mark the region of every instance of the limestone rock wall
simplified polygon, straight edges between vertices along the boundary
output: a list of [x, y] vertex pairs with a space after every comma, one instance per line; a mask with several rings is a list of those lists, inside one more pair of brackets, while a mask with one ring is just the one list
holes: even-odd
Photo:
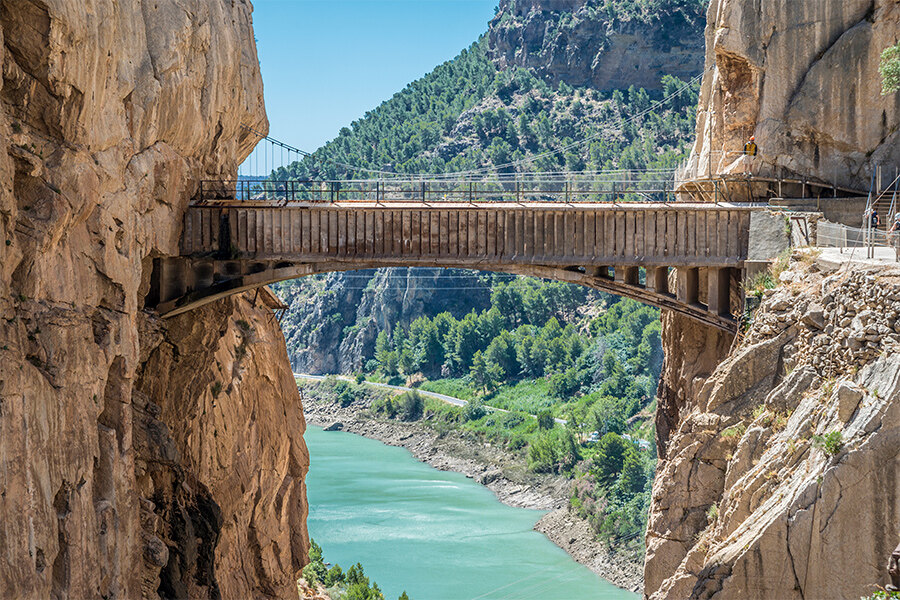
[[[143, 347], [152, 349], [140, 372], [136, 390], [136, 403], [146, 405], [158, 421], [168, 424], [168, 433], [178, 457], [173, 468], [142, 456], [137, 465], [140, 496], [158, 502], [157, 536], [185, 535], [172, 520], [180, 490], [171, 484], [180, 470], [191, 475], [196, 489], [202, 489], [214, 503], [218, 518], [215, 553], [210, 571], [223, 598], [296, 597], [298, 573], [305, 563], [308, 549], [304, 479], [310, 461], [302, 436], [306, 427], [296, 383], [289, 369], [284, 339], [272, 311], [252, 306], [253, 292], [211, 304], [162, 324], [149, 318], [142, 330]], [[189, 551], [183, 552], [162, 571], [164, 576], [175, 570], [199, 572]], [[206, 549], [198, 548], [196, 553], [199, 561]]]
[[[802, 177], [868, 191], [874, 166], [885, 163], [892, 171], [900, 162], [900, 94], [883, 95], [878, 67], [881, 51], [897, 42], [900, 29], [900, 1], [887, 0], [711, 0], [706, 22], [706, 71], [702, 86], [696, 140], [685, 175], [705, 177], [711, 164], [713, 174], [750, 172], [767, 177]], [[760, 154], [752, 160], [739, 154], [750, 135], [755, 135]]]
[[[283, 526], [303, 520], [302, 463], [303, 453], [299, 427], [291, 444], [253, 420], [286, 403], [284, 381], [273, 379], [285, 357], [265, 354], [265, 371], [249, 367], [241, 390], [220, 398], [255, 402], [260, 408], [241, 424], [256, 431], [244, 437], [246, 485], [261, 495], [248, 506], [222, 483], [229, 465], [223, 453], [200, 460], [215, 444], [216, 424], [198, 416], [187, 424], [162, 395], [151, 399], [135, 388], [136, 377], [178, 380], [181, 363], [157, 361], [161, 372], [144, 365], [157, 341], [147, 346], [139, 333], [147, 321], [141, 311], [149, 280], [151, 258], [176, 251], [183, 212], [200, 178], [232, 173], [253, 145], [239, 125], [267, 128], [248, 1], [206, 2], [199, 0], [1, 0], [0, 5], [0, 183], [0, 515], [0, 597], [133, 598], [186, 591], [205, 598], [218, 591], [285, 589], [280, 582], [294, 573], [303, 541], [278, 539], [278, 558], [240, 541], [268, 510]], [[142, 473], [148, 463], [170, 473], [172, 494], [150, 495]], [[218, 369], [211, 354], [191, 365], [199, 379]], [[261, 468], [283, 468], [284, 487], [269, 488], [275, 477], [260, 478]], [[218, 323], [207, 335], [234, 336], [234, 326]], [[251, 378], [267, 391], [247, 397]], [[271, 339], [275, 332], [258, 326], [260, 339]], [[184, 350], [186, 333], [170, 330]], [[272, 460], [276, 463], [249, 468], [251, 460]], [[260, 546], [275, 533], [259, 531]], [[203, 394], [182, 401], [207, 402]], [[256, 569], [246, 566], [255, 555]]]
[[[900, 536], [900, 454], [900, 271], [888, 268], [838, 270], [808, 255], [797, 255], [777, 290], [768, 291], [751, 328], [709, 378], [693, 381], [694, 387], [686, 390], [655, 481], [647, 536], [648, 550], [645, 568], [645, 596], [655, 599], [855, 598], [873, 592], [876, 584], [887, 585], [886, 561]], [[666, 343], [683, 338], [686, 324], [670, 323]]]
[[500, 0], [498, 14], [490, 24], [488, 52], [500, 68], [525, 67], [554, 85], [564, 82], [572, 86], [588, 86], [601, 90], [626, 89], [632, 85], [649, 89], [660, 89], [663, 74], [689, 79], [703, 71], [703, 41], [696, 34], [704, 25], [704, 16], [699, 4], [693, 5], [668, 0], [611, 8], [605, 3], [594, 0]]

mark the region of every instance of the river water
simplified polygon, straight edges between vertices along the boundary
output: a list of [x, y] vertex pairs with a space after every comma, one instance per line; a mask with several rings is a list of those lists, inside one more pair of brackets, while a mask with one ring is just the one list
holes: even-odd
[[459, 474], [439, 471], [414, 459], [406, 450], [344, 432], [326, 432], [310, 425], [305, 436], [312, 462], [306, 484], [310, 508], [308, 522], [309, 534], [322, 546], [326, 560], [341, 565], [345, 571], [352, 563], [361, 562], [368, 576], [379, 584], [387, 600], [395, 600], [405, 589], [412, 600], [523, 600], [527, 599], [560, 600], [600, 599], [607, 600], [635, 600], [637, 595], [621, 590], [572, 560], [566, 553], [531, 528], [543, 512], [509, 507], [499, 502], [489, 490]]

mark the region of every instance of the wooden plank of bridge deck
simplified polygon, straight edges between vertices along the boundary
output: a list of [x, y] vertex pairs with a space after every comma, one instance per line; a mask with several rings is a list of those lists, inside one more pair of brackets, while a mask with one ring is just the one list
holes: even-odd
[[223, 211], [227, 214], [229, 234], [229, 241], [231, 248], [236, 250], [239, 249], [237, 215], [235, 210], [230, 208]]
[[655, 229], [657, 212], [653, 211], [645, 214], [644, 219], [644, 247], [643, 251], [645, 257], [656, 257], [656, 233]]
[[247, 211], [243, 209], [233, 209], [231, 219], [234, 223], [235, 231], [234, 243], [239, 252], [247, 252], [247, 241], [246, 236], [247, 232], [246, 213]]
[[389, 253], [389, 248], [385, 238], [385, 216], [386, 210], [378, 210], [374, 212], [374, 250], [373, 255], [376, 257], [382, 257]]
[[726, 255], [728, 246], [727, 240], [729, 232], [728, 229], [728, 213], [724, 211], [717, 211], [717, 250], [716, 257], [720, 258]]
[[583, 256], [583, 252], [577, 252], [578, 244], [578, 237], [581, 230], [578, 226], [579, 211], [565, 213], [565, 231], [566, 255], [570, 257], [578, 257]]
[[318, 221], [318, 233], [317, 250], [319, 254], [326, 255], [328, 251], [328, 216], [326, 210], [317, 211]]
[[664, 258], [666, 255], [666, 212], [660, 211], [655, 214], [655, 246], [654, 244], [655, 255], [659, 258]]
[[547, 231], [547, 235], [545, 238], [545, 257], [558, 257], [562, 255], [562, 214], [556, 210], [548, 214]]
[[413, 210], [410, 211], [411, 225], [411, 242], [410, 251], [412, 255], [417, 256], [421, 255], [421, 216], [420, 211]]
[[339, 211], [337, 214], [337, 254], [340, 256], [346, 256], [347, 252], [347, 246], [348, 218], [347, 211]]
[[441, 254], [440, 245], [441, 239], [440, 235], [441, 217], [441, 211], [429, 211], [430, 219], [430, 234], [429, 253], [432, 255], [437, 256]]
[[601, 245], [602, 249], [601, 256], [605, 258], [611, 258], [615, 253], [615, 216], [613, 211], [606, 211], [601, 214], [602, 224], [602, 236]]
[[538, 211], [533, 211], [534, 237], [534, 252], [532, 256], [535, 258], [544, 257], [546, 253], [545, 248], [545, 213]]
[[366, 251], [366, 217], [364, 212], [358, 211], [354, 211], [356, 218], [356, 231], [354, 255], [358, 257], [360, 256], [364, 256]]
[[677, 255], [677, 241], [679, 233], [677, 226], [677, 213], [674, 211], [666, 211], [666, 229], [665, 233], [666, 239], [665, 243], [666, 249], [666, 256], [672, 258]]
[[706, 231], [708, 216], [706, 211], [698, 211], [695, 215], [696, 229], [695, 236], [696, 250], [695, 255], [702, 258], [707, 256]]
[[690, 257], [697, 257], [696, 242], [697, 216], [696, 211], [690, 211], [686, 213], [687, 240], [685, 254]]
[[519, 210], [513, 211], [503, 211], [502, 216], [502, 224], [503, 242], [500, 255], [504, 257], [509, 258], [516, 254], [516, 221]]
[[448, 254], [451, 256], [458, 256], [459, 250], [459, 212], [456, 210], [449, 210], [447, 217], [447, 239]]
[[522, 215], [522, 238], [521, 242], [522, 248], [521, 257], [525, 258], [534, 256], [535, 242], [535, 216], [533, 210], [526, 210]]
[[365, 242], [365, 248], [362, 253], [363, 256], [372, 256], [375, 252], [375, 212], [368, 210], [363, 212], [365, 224], [365, 233], [363, 237]]
[[743, 259], [747, 257], [749, 242], [750, 213], [746, 211], [739, 212], [740, 224], [739, 229], [740, 233], [739, 246], [739, 258]]
[[[628, 225], [626, 217], [627, 213], [620, 211], [616, 211], [616, 258], [621, 258], [625, 256], [625, 251], [630, 237], [628, 234]], [[632, 226], [632, 231], [634, 230], [634, 226]]]
[[483, 257], [486, 256], [487, 235], [487, 215], [485, 211], [478, 211], [476, 215], [475, 230], [475, 234], [476, 242], [474, 254], [479, 257]]
[[257, 213], [256, 209], [247, 209], [247, 252], [254, 254], [258, 251], [258, 236]]
[[346, 211], [345, 226], [345, 241], [344, 256], [352, 256], [355, 254], [356, 240], [356, 223], [357, 211]]
[[629, 211], [624, 213], [625, 232], [623, 257], [628, 258], [629, 260], [634, 258], [636, 254], [636, 242], [637, 228], [636, 219], [637, 213], [635, 212]]
[[583, 218], [582, 243], [582, 256], [588, 258], [592, 258], [595, 256], [594, 247], [594, 243], [596, 231], [596, 223], [595, 212], [591, 211], [583, 211]]
[[605, 255], [604, 245], [605, 243], [605, 217], [604, 213], [596, 212], [593, 214], [594, 220], [593, 251], [593, 258], [596, 260]]
[[572, 255], [576, 257], [585, 257], [584, 247], [585, 221], [585, 212], [582, 210], [572, 213], [572, 226], [570, 230], [572, 243]]
[[686, 256], [687, 252], [688, 237], [687, 226], [687, 214], [683, 211], [678, 211], [676, 214], [677, 230], [676, 251], [676, 255], [682, 259]]
[[198, 212], [199, 230], [200, 234], [199, 238], [200, 242], [199, 245], [203, 252], [209, 251], [209, 245], [210, 241], [209, 236], [209, 229], [207, 225], [207, 209], [200, 209]]
[[309, 242], [309, 254], [320, 254], [320, 234], [319, 230], [320, 226], [319, 217], [321, 210], [310, 211]]
[[394, 227], [398, 232], [397, 238], [394, 243], [398, 249], [397, 255], [400, 256], [408, 254], [411, 248], [412, 224], [412, 214], [408, 211], [399, 210], [394, 212]]
[[739, 221], [738, 215], [736, 212], [728, 211], [729, 225], [727, 251], [726, 256], [729, 258], [737, 257], [739, 253], [738, 246], [740, 238]]
[[185, 213], [184, 220], [184, 230], [182, 234], [182, 238], [180, 244], [180, 249], [183, 254], [191, 254], [194, 252], [193, 231], [194, 230], [193, 223], [195, 209], [190, 209]]
[[445, 210], [441, 210], [439, 213], [439, 225], [437, 233], [438, 241], [437, 254], [441, 256], [446, 256], [450, 254], [449, 245], [449, 212]]
[[485, 239], [486, 237], [485, 254], [488, 256], [496, 256], [497, 252], [497, 211], [492, 210], [485, 213]]
[[328, 220], [329, 224], [328, 231], [328, 250], [329, 256], [336, 256], [338, 253], [338, 210], [329, 210]]
[[309, 255], [311, 252], [311, 212], [307, 210], [300, 211], [300, 253], [304, 255]]

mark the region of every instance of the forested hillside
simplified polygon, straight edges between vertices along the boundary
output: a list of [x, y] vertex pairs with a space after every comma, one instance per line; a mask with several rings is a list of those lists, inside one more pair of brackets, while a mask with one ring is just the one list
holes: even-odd
[[[414, 385], [471, 401], [465, 409], [407, 398], [380, 401], [376, 408], [385, 418], [421, 419], [430, 426], [466, 429], [519, 456], [530, 471], [562, 473], [576, 481], [570, 502], [610, 544], [629, 540], [636, 553], [645, 521], [653, 461], [651, 413], [661, 362], [658, 310], [567, 284], [458, 270], [393, 268], [376, 271], [324, 275], [277, 285], [277, 291], [291, 307], [282, 323], [295, 372], [338, 373]], [[484, 176], [515, 171], [545, 172], [676, 167], [685, 156], [694, 130], [698, 85], [692, 82], [701, 71], [705, 0], [579, 0], [564, 4], [539, 0], [503, 1], [489, 31], [477, 42], [342, 130], [336, 138], [306, 158], [272, 175], [278, 179], [370, 177], [369, 169], [407, 174], [472, 171]], [[633, 70], [646, 83], [649, 63], [675, 65], [682, 78], [655, 72], [651, 90], [630, 84], [608, 89], [595, 83], [603, 73], [605, 50], [641, 38], [633, 53], [616, 51], [616, 71], [620, 80]], [[588, 33], [598, 52], [591, 60], [569, 52]], [[677, 35], [701, 39], [699, 54], [666, 37]], [[342, 389], [322, 392], [331, 396], [361, 392], [352, 384], [331, 382]], [[508, 53], [508, 45], [530, 48], [526, 57]], [[492, 412], [485, 407], [504, 408], [508, 413]]]
[[[275, 173], [276, 179], [367, 177], [367, 171], [347, 169], [344, 164], [408, 174], [456, 172], [482, 168], [489, 172], [521, 170], [540, 171], [663, 168], [675, 167], [684, 156], [686, 142], [693, 133], [698, 85], [687, 87], [684, 81], [665, 74], [660, 81], [660, 92], [631, 87], [606, 93], [587, 87], [574, 88], [562, 81], [556, 88], [522, 68], [499, 70], [486, 54], [487, 38], [483, 38], [454, 58], [340, 131], [339, 136], [303, 160]], [[562, 152], [546, 153], [585, 139], [591, 140]], [[508, 164], [534, 155], [541, 158], [518, 166]], [[654, 102], [672, 95], [671, 100], [651, 111]]]

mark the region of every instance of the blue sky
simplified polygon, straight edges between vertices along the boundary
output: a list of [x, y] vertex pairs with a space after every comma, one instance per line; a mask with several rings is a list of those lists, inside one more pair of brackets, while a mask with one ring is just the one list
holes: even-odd
[[264, 84], [271, 136], [310, 152], [335, 136], [339, 130], [439, 64], [454, 57], [487, 29], [487, 23], [493, 16], [497, 0], [255, 0], [253, 19]]

